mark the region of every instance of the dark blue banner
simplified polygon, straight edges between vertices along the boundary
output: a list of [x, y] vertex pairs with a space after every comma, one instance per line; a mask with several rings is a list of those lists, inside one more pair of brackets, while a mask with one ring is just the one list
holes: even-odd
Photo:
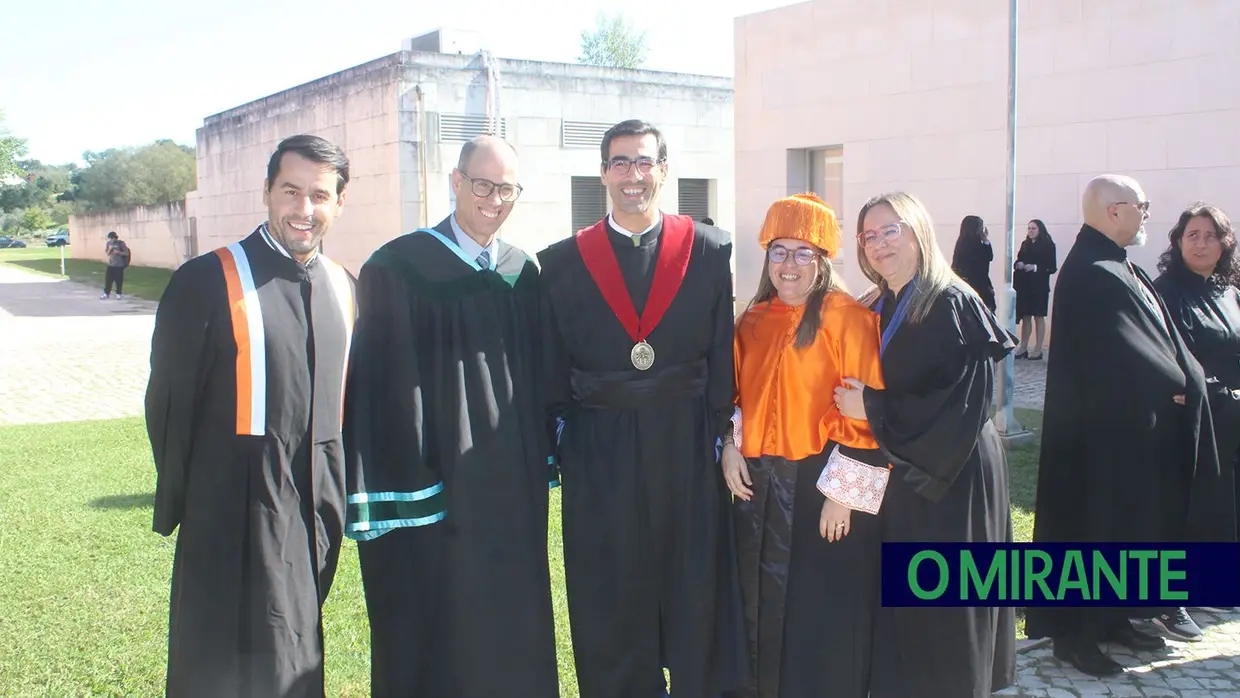
[[1020, 607], [1036, 606], [1161, 607], [1240, 607], [1240, 543], [1153, 544], [1145, 543], [1070, 544], [1066, 543], [883, 543], [882, 548], [882, 606], [971, 606]]

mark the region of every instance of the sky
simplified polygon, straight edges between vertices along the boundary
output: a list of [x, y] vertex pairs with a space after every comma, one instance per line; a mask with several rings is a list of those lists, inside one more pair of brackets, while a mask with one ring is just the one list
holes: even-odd
[[582, 29], [592, 28], [600, 10], [613, 14], [620, 7], [635, 27], [648, 33], [647, 69], [732, 76], [734, 18], [791, 4], [790, 0], [632, 0], [620, 6], [595, 0], [501, 2], [497, 0], [362, 0], [353, 4], [342, 0], [214, 0], [205, 3], [182, 0], [43, 0], [39, 2], [5, 2], [1, 12], [7, 32], [0, 44], [0, 110], [9, 133], [28, 139], [28, 157], [52, 164], [80, 161], [83, 151], [142, 145], [165, 137], [191, 146], [205, 117], [398, 51], [403, 40], [444, 26], [480, 32], [496, 57], [576, 62]]

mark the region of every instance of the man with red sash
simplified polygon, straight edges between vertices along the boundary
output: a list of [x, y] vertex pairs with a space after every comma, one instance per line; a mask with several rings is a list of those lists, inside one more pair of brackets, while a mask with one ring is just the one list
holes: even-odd
[[723, 230], [659, 210], [659, 193], [668, 175], [667, 147], [661, 132], [646, 122], [632, 119], [613, 126], [603, 137], [601, 175], [614, 207], [606, 219], [541, 252], [541, 316], [548, 381], [548, 410], [563, 491], [562, 520], [567, 589], [576, 672], [582, 698], [655, 698], [665, 693], [664, 668], [669, 669], [674, 698], [710, 698], [734, 686], [746, 657], [733, 543], [726, 512], [727, 490], [717, 463], [719, 438], [730, 425], [734, 388], [731, 241]]
[[324, 694], [324, 655], [321, 609], [333, 583], [345, 522], [345, 471], [341, 430], [345, 374], [355, 316], [354, 281], [347, 271], [318, 250], [344, 204], [350, 164], [340, 148], [317, 136], [299, 135], [282, 141], [269, 161], [263, 194], [268, 219], [245, 238], [185, 263], [173, 274], [156, 312], [145, 414], [157, 474], [153, 530], [167, 537], [179, 528], [172, 574], [166, 693], [170, 698], [321, 698]]

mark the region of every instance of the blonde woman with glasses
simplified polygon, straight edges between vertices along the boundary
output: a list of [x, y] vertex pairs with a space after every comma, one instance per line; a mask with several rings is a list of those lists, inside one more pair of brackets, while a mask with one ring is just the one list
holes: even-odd
[[[843, 415], [868, 421], [873, 436], [894, 465], [879, 516], [882, 542], [1009, 542], [1012, 537], [1006, 456], [998, 433], [989, 416], [996, 362], [1016, 347], [1016, 337], [1002, 328], [977, 294], [954, 274], [937, 243], [931, 219], [924, 205], [908, 194], [897, 192], [872, 198], [858, 214], [857, 255], [863, 272], [876, 286], [860, 299], [879, 314], [883, 388], [846, 377], [835, 397]], [[879, 607], [876, 621], [870, 698], [898, 698], [917, 696], [983, 697], [1014, 684], [1015, 632], [1013, 608], [959, 607]]]

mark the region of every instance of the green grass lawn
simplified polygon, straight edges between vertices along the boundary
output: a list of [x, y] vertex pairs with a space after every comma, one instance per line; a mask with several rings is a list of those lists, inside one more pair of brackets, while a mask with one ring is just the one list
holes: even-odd
[[[162, 696], [169, 584], [174, 538], [166, 539], [150, 531], [154, 476], [142, 419], [0, 427], [0, 618], [0, 694], [19, 696]], [[329, 696], [368, 696], [369, 631], [354, 543], [346, 541], [335, 585], [325, 610]], [[577, 697], [564, 594], [558, 489], [552, 495], [550, 544], [562, 696]], [[1011, 454], [1013, 513], [1018, 540], [1030, 540], [1037, 464], [1037, 444], [1015, 448]], [[1041, 413], [1018, 410], [1018, 420], [1037, 431]]]
[[[105, 277], [105, 265], [101, 260], [71, 259], [69, 248], [49, 248], [45, 246], [20, 249], [0, 249], [0, 264], [7, 264], [30, 271], [63, 278], [61, 272], [61, 250], [65, 250], [65, 275], [71, 280], [83, 283], [102, 290]], [[154, 267], [132, 266], [126, 269], [124, 281], [124, 291], [126, 295], [156, 301], [160, 299], [172, 274], [172, 270]]]

